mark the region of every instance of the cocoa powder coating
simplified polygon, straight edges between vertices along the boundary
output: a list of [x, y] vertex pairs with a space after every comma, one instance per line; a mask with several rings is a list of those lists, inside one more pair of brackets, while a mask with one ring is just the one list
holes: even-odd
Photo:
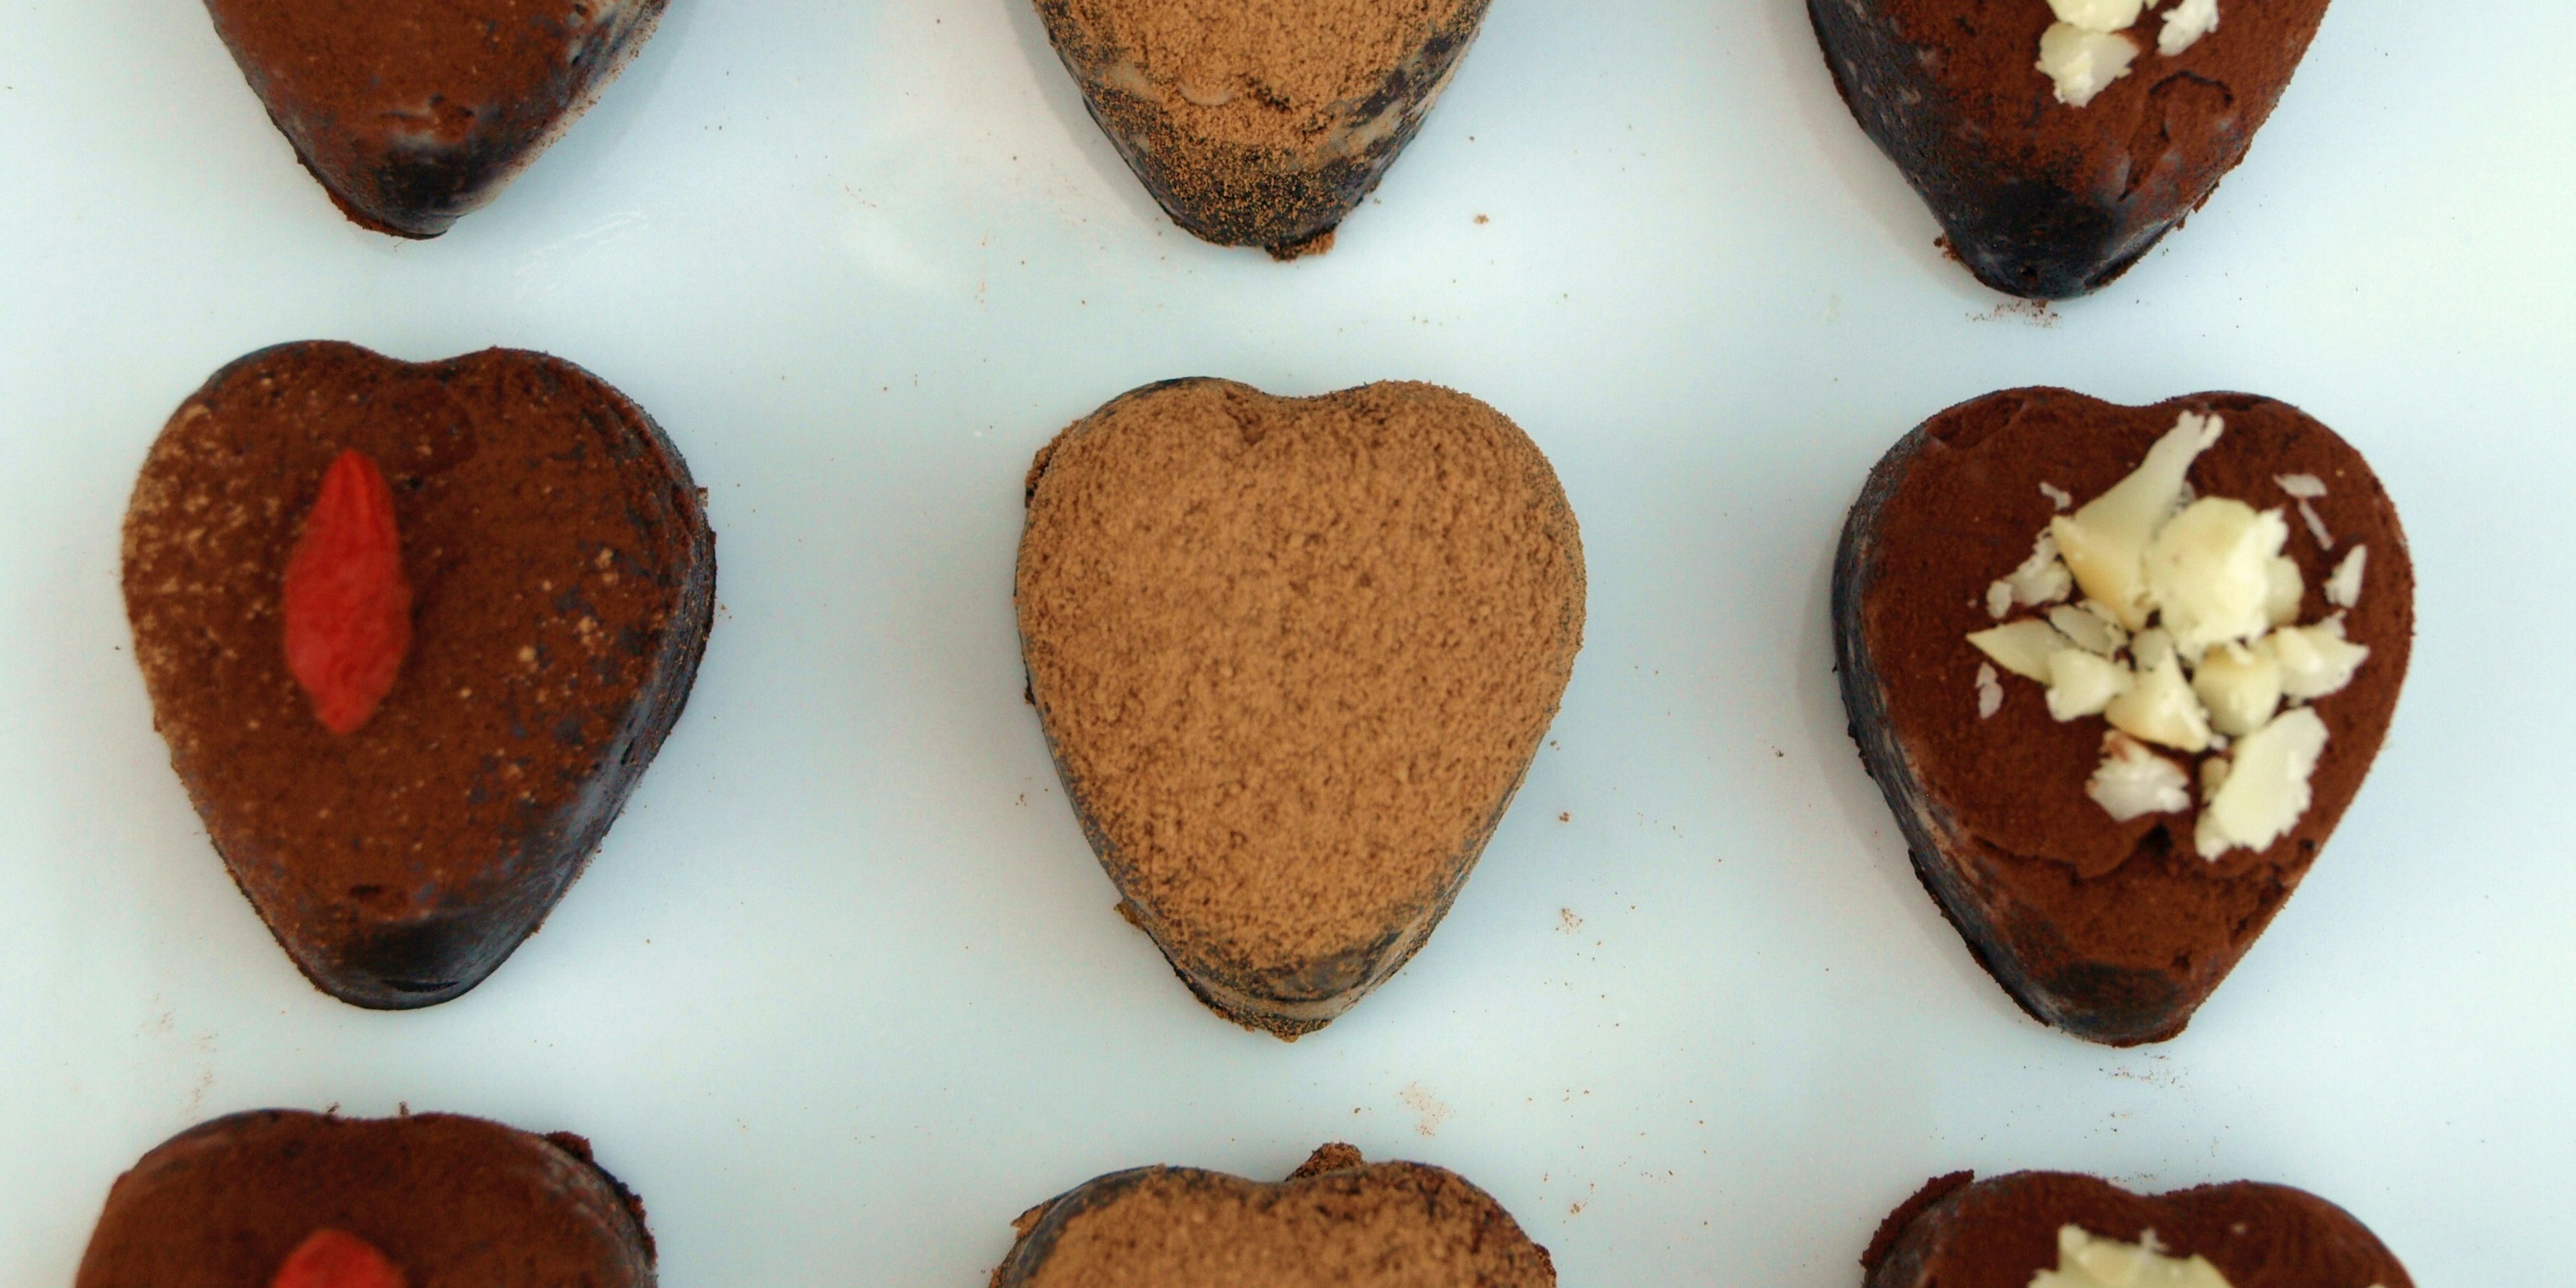
[[[541, 355], [497, 349], [434, 364], [404, 364], [347, 344], [315, 342], [263, 350], [226, 367], [181, 406], [155, 444], [139, 476], [124, 527], [124, 586], [136, 653], [172, 762], [237, 883], [300, 967], [324, 990], [363, 1006], [416, 1007], [459, 995], [493, 969], [553, 905], [605, 833], [684, 705], [712, 618], [714, 540], [686, 466], [642, 410], [576, 366]], [[328, 465], [349, 447], [377, 461], [392, 488], [404, 566], [414, 591], [412, 648], [373, 719], [346, 736], [326, 730], [286, 666], [280, 608], [283, 569]]]
[[217, 32], [300, 159], [352, 220], [373, 230], [411, 237], [433, 237], [486, 201], [570, 124], [649, 38], [667, 0], [206, 0]]
[[280, 1109], [232, 1115], [193, 1127], [152, 1150], [114, 1183], [78, 1271], [75, 1288], [267, 1288], [290, 1252], [317, 1229], [335, 1229], [360, 1236], [401, 1269], [409, 1288], [492, 1288], [496, 1285], [582, 1284], [594, 1288], [651, 1288], [656, 1258], [640, 1201], [593, 1161], [587, 1141], [568, 1133], [542, 1137], [484, 1120], [441, 1113], [363, 1121]]
[[992, 1279], [993, 1288], [1551, 1288], [1556, 1281], [1550, 1258], [1488, 1194], [1446, 1169], [1411, 1163], [1368, 1164], [1348, 1145], [1325, 1145], [1286, 1181], [1272, 1185], [1195, 1169], [1153, 1167], [1102, 1177], [1021, 1217], [1019, 1241]]
[[[2120, 407], [2058, 389], [2027, 389], [1993, 395], [1943, 412], [1899, 444], [1880, 465], [1847, 525], [1835, 593], [1844, 689], [1864, 758], [1906, 827], [1918, 870], [1988, 968], [2039, 1019], [2118, 1045], [2170, 1037], [2240, 958], [2303, 878], [2360, 787], [2386, 734], [2407, 669], [2414, 627], [2412, 564], [2394, 507], [2358, 451], [2289, 404], [2241, 394], [2198, 395], [2144, 408]], [[2196, 813], [2155, 814], [2117, 823], [2084, 792], [2101, 758], [2102, 719], [2053, 720], [2041, 685], [2004, 675], [2002, 710], [1980, 720], [1975, 676], [1986, 660], [1965, 637], [1996, 623], [1984, 604], [1987, 586], [2020, 565], [2056, 510], [2039, 485], [2061, 488], [2082, 504], [2124, 478], [2185, 410], [2222, 416], [2226, 430], [2188, 476], [2200, 495], [2234, 497], [2262, 509], [2293, 505], [2277, 477], [2311, 473], [2329, 488], [2314, 504], [2336, 544], [2325, 550], [2294, 514], [2288, 553], [2306, 582], [2300, 622], [2325, 618], [2324, 583], [2353, 544], [2369, 546], [2364, 594], [2345, 619], [2350, 639], [2373, 650], [2348, 689], [2313, 703], [2330, 739], [2311, 780], [2314, 801], [2295, 827], [2266, 849], [2200, 859], [2191, 841]], [[2194, 758], [2159, 748], [2194, 772]]]
[[1312, 399], [1279, 399], [1231, 382], [1197, 380], [1149, 387], [1121, 398], [1061, 434], [1033, 467], [1015, 597], [1032, 695], [1083, 824], [1134, 917], [1203, 997], [1235, 1018], [1288, 1034], [1319, 1026], [1403, 963], [1445, 911], [1523, 776], [1564, 691], [1582, 634], [1584, 578], [1576, 522], [1544, 457], [1520, 430], [1484, 403], [1432, 385], [1382, 384]]
[[2080, 109], [2056, 101], [2054, 83], [2036, 67], [2041, 34], [2056, 20], [2047, 0], [1809, 0], [1809, 11], [1840, 93], [1863, 127], [1903, 171], [1943, 224], [1950, 249], [1989, 287], [2035, 299], [2077, 296], [2114, 280], [2212, 194], [2221, 178], [2238, 164], [2282, 95], [2326, 12], [2328, 0], [2223, 0], [2220, 25], [2175, 57], [2156, 52], [2157, 15], [2150, 13], [2126, 34], [2143, 49], [2129, 72]]
[[1226, 245], [1262, 245], [1282, 260], [1328, 249], [1334, 228], [1375, 185], [1427, 114], [1480, 25], [1488, 0], [1271, 0], [1250, 6], [1235, 0], [1035, 0], [1056, 48], [1084, 92], [1088, 109], [1172, 219], [1196, 235]]
[[2028, 1288], [2038, 1271], [2059, 1267], [2058, 1231], [2070, 1223], [2098, 1237], [2142, 1244], [2150, 1230], [2169, 1257], [2205, 1257], [2234, 1288], [2412, 1288], [2412, 1280], [2393, 1254], [2350, 1214], [2314, 1195], [2285, 1186], [2246, 1182], [2197, 1187], [2157, 1197], [2139, 1196], [2091, 1176], [2024, 1171], [1975, 1183], [1967, 1172], [1936, 1178], [1892, 1215], [1864, 1258], [1865, 1288]]

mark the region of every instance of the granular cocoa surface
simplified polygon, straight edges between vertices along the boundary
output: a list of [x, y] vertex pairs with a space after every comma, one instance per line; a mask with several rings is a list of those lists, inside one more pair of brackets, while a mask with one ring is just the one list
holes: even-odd
[[2283, 1186], [2246, 1182], [2204, 1186], [2155, 1197], [2139, 1196], [2087, 1175], [2025, 1171], [1967, 1185], [1965, 1176], [1938, 1177], [1890, 1218], [1894, 1224], [1863, 1258], [1867, 1288], [2027, 1288], [2039, 1270], [2059, 1267], [2058, 1231], [2070, 1223], [2097, 1237], [2141, 1244], [2149, 1231], [2170, 1257], [2204, 1256], [2234, 1288], [2411, 1288], [2412, 1280], [2393, 1254], [2350, 1214], [2313, 1194]]
[[1186, 381], [1138, 390], [1065, 431], [1034, 465], [1016, 596], [1032, 691], [1087, 829], [1132, 908], [1184, 972], [1294, 970], [1352, 954], [1385, 954], [1399, 933], [1427, 934], [1493, 829], [1556, 710], [1580, 642], [1584, 581], [1577, 527], [1547, 462], [1519, 429], [1482, 402], [1426, 384], [1382, 384], [1312, 399], [1278, 399], [1227, 381]]
[[1125, 52], [1139, 78], [1186, 128], [1209, 138], [1287, 150], [1306, 148], [1338, 123], [1340, 111], [1377, 92], [1388, 75], [1471, 0], [1065, 0], [1066, 11], [1103, 46]]
[[234, 1115], [191, 1128], [151, 1151], [113, 1185], [77, 1274], [76, 1288], [266, 1288], [290, 1251], [319, 1228], [353, 1233], [386, 1255], [405, 1275], [409, 1288], [492, 1288], [496, 1285], [582, 1284], [597, 1288], [647, 1288], [654, 1280], [654, 1250], [640, 1202], [591, 1160], [588, 1143], [573, 1135], [541, 1137], [480, 1119], [436, 1113], [369, 1121], [271, 1109]]
[[[347, 344], [309, 342], [254, 353], [219, 372], [177, 411], [143, 464], [125, 523], [124, 586], [139, 661], [172, 762], [236, 880], [301, 966], [334, 995], [369, 1005], [418, 1005], [463, 991], [535, 925], [616, 815], [683, 705], [709, 627], [714, 542], [684, 463], [639, 408], [577, 367], [546, 356], [498, 349], [434, 364], [402, 364]], [[346, 736], [326, 729], [286, 666], [280, 606], [284, 567], [328, 465], [352, 447], [377, 462], [392, 488], [404, 567], [414, 590], [413, 641], [392, 688], [370, 722]]]
[[[1871, 675], [1884, 697], [1884, 720], [1925, 800], [1955, 826], [1948, 856], [1986, 901], [2000, 933], [2043, 966], [2081, 964], [2151, 973], [2192, 994], [2214, 987], [2299, 882], [2354, 797], [2385, 736], [2406, 671], [2414, 628], [2412, 561], [2394, 508], [2361, 455], [2322, 425], [2280, 401], [2235, 394], [2198, 395], [2144, 408], [2119, 407], [2062, 390], [2032, 389], [1994, 395], [1942, 412], [1889, 458], [1904, 461], [1892, 492], [1863, 499], [1874, 525], [1858, 612]], [[2220, 415], [2226, 431], [2188, 476], [2200, 495], [2233, 497], [2263, 509], [2293, 505], [2276, 478], [2310, 473], [2329, 489], [2313, 503], [2337, 544], [2325, 550], [2294, 516], [2288, 550], [2307, 585], [2298, 620], [2315, 623], [2336, 610], [2322, 596], [2327, 578], [2355, 543], [2369, 546], [2364, 594], [2345, 619], [2350, 638], [2373, 650], [2348, 689], [2315, 702], [2330, 739], [2312, 778], [2313, 803], [2294, 828], [2263, 851], [2230, 850], [2214, 863], [2198, 857], [2191, 840], [2195, 814], [2152, 814], [2117, 823], [2085, 794], [2106, 726], [2099, 718], [2058, 723], [2046, 711], [2044, 686], [2005, 675], [2001, 711], [1979, 719], [1976, 674], [1986, 659], [1965, 637], [1993, 625], [1985, 590], [2024, 561], [2056, 510], [2041, 483], [2070, 492], [2079, 506], [2126, 476], [2185, 410]]]
[[667, 0], [206, 0], [215, 28], [299, 156], [352, 218], [371, 228], [410, 236], [433, 236], [483, 201], [577, 116], [650, 35]]
[[1349, 1146], [1326, 1146], [1288, 1181], [1273, 1185], [1211, 1172], [1158, 1167], [1101, 1178], [1031, 1214], [1022, 1242], [994, 1278], [998, 1288], [1549, 1288], [1556, 1282], [1550, 1259], [1491, 1197], [1451, 1171], [1414, 1163], [1367, 1164]]

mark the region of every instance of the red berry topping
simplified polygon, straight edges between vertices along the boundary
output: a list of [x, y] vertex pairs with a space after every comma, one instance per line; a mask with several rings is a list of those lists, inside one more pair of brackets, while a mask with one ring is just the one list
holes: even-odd
[[287, 669], [310, 698], [316, 715], [333, 733], [346, 735], [365, 725], [393, 686], [411, 642], [412, 591], [403, 570], [392, 495], [379, 469], [369, 457], [355, 449], [343, 451], [328, 469], [285, 570], [282, 611]]
[[288, 1256], [271, 1282], [271, 1288], [406, 1288], [406, 1280], [400, 1269], [371, 1244], [353, 1234], [328, 1228], [315, 1231]]

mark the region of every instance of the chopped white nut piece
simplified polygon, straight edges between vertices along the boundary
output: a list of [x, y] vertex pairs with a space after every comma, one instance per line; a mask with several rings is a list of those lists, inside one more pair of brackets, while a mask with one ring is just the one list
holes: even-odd
[[2101, 713], [2111, 702], [2134, 687], [2135, 679], [2126, 664], [2079, 649], [2066, 649], [2051, 656], [2047, 703], [2051, 716], [2060, 723]]
[[2166, 57], [2175, 57], [2189, 49], [2204, 36], [2218, 28], [2219, 14], [2216, 0], [2183, 0], [2166, 13], [2158, 41], [2159, 54]]
[[2338, 613], [2318, 625], [2307, 627], [2282, 627], [2265, 638], [2258, 651], [2266, 653], [2279, 665], [2283, 697], [2295, 701], [2305, 701], [2331, 695], [2345, 688], [2371, 651], [2368, 647], [2347, 642], [2342, 614]]
[[1986, 598], [1986, 607], [1991, 617], [1999, 621], [2008, 616], [2013, 606], [2014, 595], [2011, 584], [2007, 581], [1998, 580], [1990, 585]]
[[2216, 442], [2225, 429], [2222, 419], [2185, 412], [2176, 425], [2151, 448], [2142, 464], [2123, 480], [2070, 515], [2056, 516], [2050, 527], [2057, 546], [2076, 583], [2134, 633], [2148, 623], [2144, 553], [2174, 509], [2193, 459]]
[[2175, 658], [2168, 657], [2161, 666], [2137, 672], [2135, 686], [2110, 702], [2103, 713], [2113, 727], [2141, 739], [2195, 754], [2209, 747], [2211, 731], [2206, 714]]
[[2194, 691], [2208, 712], [2212, 727], [2220, 734], [2239, 737], [2260, 729], [2271, 720], [2282, 699], [2282, 670], [2273, 651], [2228, 644], [2209, 651], [2192, 679]]
[[2321, 549], [2331, 550], [2335, 543], [2334, 538], [2310, 500], [2302, 498], [2296, 504], [2304, 522]]
[[2182, 768], [2126, 735], [2113, 730], [2104, 734], [2104, 758], [2087, 785], [2087, 794], [2117, 821], [2124, 822], [2146, 814], [2179, 812], [2189, 808], [2188, 776]]
[[2056, 510], [2063, 511], [2071, 507], [2074, 499], [2072, 494], [2043, 480], [2039, 485], [2040, 492], [2048, 499]]
[[2093, 1235], [2071, 1223], [2059, 1231], [2059, 1265], [2053, 1270], [2041, 1269], [2027, 1288], [2232, 1288], [2212, 1263], [2197, 1255], [2185, 1259], [2166, 1256], [2150, 1230], [2144, 1234], [2139, 1245]]
[[1997, 672], [1991, 664], [1981, 664], [1976, 676], [1979, 719], [1990, 719], [1999, 712], [2004, 700], [2004, 695]]
[[2056, 101], [2078, 108], [2088, 105], [2101, 90], [2127, 74], [2139, 50], [2127, 37], [2114, 33], [2094, 31], [2060, 21], [2043, 32], [2037, 69], [2052, 79]]
[[2083, 605], [2058, 605], [2047, 614], [2048, 621], [2082, 649], [2106, 657], [2114, 655], [2128, 643], [2128, 633], [2097, 604], [2089, 600]]
[[2295, 561], [2284, 556], [2273, 559], [2268, 569], [2267, 619], [2273, 626], [2287, 625], [2296, 621], [2304, 595], [2304, 579]]
[[2046, 622], [2035, 619], [2026, 619], [1969, 635], [1966, 640], [2007, 671], [2045, 684], [2050, 682], [2049, 659], [2054, 654], [2074, 647], [2069, 640]]
[[2055, 16], [2061, 22], [2096, 32], [2112, 32], [2124, 30], [2134, 25], [2147, 5], [2145, 0], [2047, 0]]
[[2214, 861], [2232, 847], [2264, 850], [2294, 825], [2312, 803], [2310, 779], [2327, 741], [2327, 727], [2311, 708], [2293, 708], [2236, 744], [2230, 767], [2216, 790], [2206, 798], [2196, 831], [2196, 847], [2202, 858]]
[[2356, 608], [2361, 595], [2367, 551], [2367, 546], [2355, 546], [2329, 576], [2323, 592], [2328, 603], [2344, 609]]
[[2201, 761], [2201, 791], [2204, 800], [2214, 796], [2224, 786], [2231, 763], [2222, 756], [2213, 756]]
[[2149, 600], [2160, 613], [2160, 621], [2186, 653], [2220, 643], [2257, 637], [2273, 624], [2269, 616], [2274, 584], [2273, 563], [2288, 540], [2287, 524], [2278, 511], [2258, 512], [2239, 500], [2209, 497], [2192, 504], [2166, 524], [2148, 548], [2145, 561]]
[[2315, 499], [2327, 495], [2327, 488], [2324, 482], [2315, 475], [2302, 473], [2276, 476], [2276, 482], [2286, 494], [2296, 499]]
[[2170, 634], [2160, 628], [2153, 628], [2133, 636], [2130, 648], [2136, 668], [2143, 670], [2156, 669], [2177, 656]]
[[2003, 584], [2009, 587], [2016, 603], [2031, 606], [2051, 604], [2067, 598], [2073, 588], [2073, 577], [2061, 559], [2053, 535], [2044, 529], [2035, 539], [2032, 554], [2005, 579]]

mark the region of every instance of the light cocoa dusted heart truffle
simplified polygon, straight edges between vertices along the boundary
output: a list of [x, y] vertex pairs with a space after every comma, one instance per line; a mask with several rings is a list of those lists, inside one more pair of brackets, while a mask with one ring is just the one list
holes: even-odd
[[1171, 219], [1195, 235], [1222, 245], [1263, 246], [1281, 260], [1329, 249], [1335, 228], [1374, 188], [1415, 133], [1473, 41], [1488, 0], [1278, 0], [1254, 6], [1231, 0], [1035, 0], [1055, 47], [1081, 89], [1090, 112]]
[[1551, 1259], [1491, 1197], [1452, 1171], [1411, 1162], [1368, 1164], [1351, 1146], [1328, 1143], [1285, 1181], [1271, 1185], [1195, 1168], [1149, 1167], [1102, 1176], [1031, 1210], [1018, 1219], [1019, 1240], [991, 1279], [992, 1288], [1342, 1288], [1552, 1288], [1556, 1281]]
[[1425, 941], [1463, 884], [1532, 760], [1567, 684], [1583, 627], [1584, 575], [1577, 523], [1546, 460], [1517, 426], [1477, 399], [1426, 384], [1380, 384], [1310, 399], [1275, 398], [1233, 382], [1188, 379], [1132, 391], [1066, 430], [1039, 455], [1030, 474], [1015, 596], [1030, 692], [1079, 820], [1133, 919], [1205, 1002], [1238, 1022], [1290, 1037], [1322, 1026], [1392, 974]]

